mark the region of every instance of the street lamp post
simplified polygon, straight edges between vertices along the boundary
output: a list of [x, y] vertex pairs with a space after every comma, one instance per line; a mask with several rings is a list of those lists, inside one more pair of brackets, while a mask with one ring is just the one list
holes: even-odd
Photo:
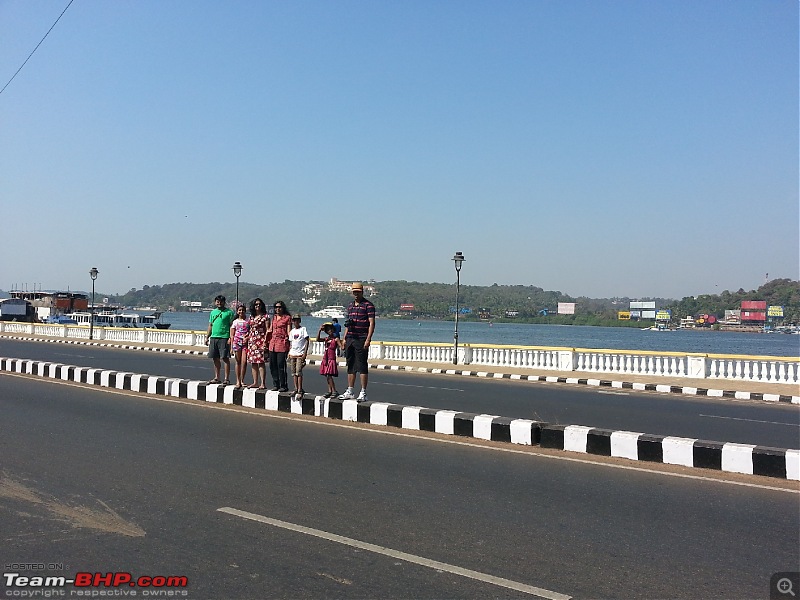
[[90, 326], [89, 339], [93, 341], [93, 328], [95, 308], [95, 282], [99, 273], [98, 269], [93, 266], [89, 273], [92, 280], [92, 307], [90, 317]]
[[242, 270], [242, 266], [240, 262], [236, 261], [232, 268], [234, 274], [236, 278], [236, 299], [237, 309], [238, 311], [239, 299], [239, 278], [241, 274]]
[[455, 326], [454, 333], [454, 343], [453, 364], [457, 364], [458, 360], [458, 339], [459, 307], [460, 277], [460, 270], [465, 259], [462, 252], [456, 252], [453, 258], [455, 268], [457, 276], [456, 289]]

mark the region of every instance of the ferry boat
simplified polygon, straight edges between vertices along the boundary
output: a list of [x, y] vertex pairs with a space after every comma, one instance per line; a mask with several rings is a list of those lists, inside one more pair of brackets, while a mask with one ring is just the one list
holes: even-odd
[[642, 331], [654, 331], [665, 332], [674, 331], [676, 330], [663, 323], [659, 323], [659, 324], [651, 326], [652, 327], [642, 328]]
[[[161, 312], [155, 312], [149, 315], [143, 315], [136, 313], [119, 313], [111, 311], [101, 311], [94, 314], [94, 322], [96, 326], [105, 327], [122, 327], [135, 328], [139, 327], [146, 328], [168, 329], [171, 324], [160, 322]], [[88, 312], [76, 312], [63, 315], [65, 318], [70, 319], [77, 324], [86, 325], [90, 325], [92, 313]]]
[[327, 319], [332, 319], [334, 318], [342, 320], [346, 319], [345, 307], [338, 305], [331, 305], [317, 311], [311, 312], [312, 317]]

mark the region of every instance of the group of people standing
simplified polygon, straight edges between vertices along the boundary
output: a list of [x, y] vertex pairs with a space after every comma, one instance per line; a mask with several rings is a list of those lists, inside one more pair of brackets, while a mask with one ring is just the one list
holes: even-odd
[[[293, 394], [303, 396], [303, 372], [309, 347], [310, 337], [299, 315], [292, 316], [283, 301], [274, 302], [272, 317], [262, 298], [254, 298], [247, 307], [239, 303], [235, 313], [227, 307], [225, 297], [220, 295], [215, 298], [215, 308], [210, 314], [206, 340], [214, 367], [214, 378], [208, 382], [230, 386], [231, 354], [235, 359], [236, 389], [241, 389], [245, 384], [247, 365], [251, 365], [253, 383], [248, 387], [266, 390], [266, 366], [268, 362], [273, 385], [272, 391], [289, 392], [287, 366], [292, 375], [294, 387]], [[328, 388], [327, 398], [367, 400], [368, 370], [368, 352], [375, 326], [375, 307], [363, 294], [363, 284], [356, 282], [351, 287], [354, 299], [348, 306], [343, 339], [334, 322], [327, 322], [320, 326], [316, 340], [325, 343], [320, 374], [326, 377]], [[338, 394], [334, 378], [338, 377], [337, 355], [340, 350], [344, 351], [347, 367], [348, 387], [342, 395]], [[360, 375], [361, 390], [357, 397], [354, 391], [356, 374]], [[224, 364], [224, 380], [220, 377]]]

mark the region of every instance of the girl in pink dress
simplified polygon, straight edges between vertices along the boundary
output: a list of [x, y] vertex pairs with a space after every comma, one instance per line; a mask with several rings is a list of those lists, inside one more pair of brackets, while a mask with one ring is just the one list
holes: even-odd
[[[338, 396], [338, 392], [335, 385], [334, 377], [338, 377], [337, 350], [340, 344], [340, 340], [335, 335], [335, 331], [333, 323], [327, 322], [320, 327], [316, 341], [324, 343], [324, 350], [320, 370], [320, 374], [326, 377], [328, 388], [328, 393], [323, 396], [326, 398], [334, 398]], [[321, 337], [324, 332], [328, 336], [324, 339]]]
[[232, 322], [231, 331], [232, 348], [236, 362], [236, 389], [242, 388], [246, 374], [247, 366], [246, 357], [247, 341], [250, 325], [247, 315], [246, 308], [243, 304], [239, 304], [236, 310], [236, 319]]
[[266, 365], [265, 366], [270, 320], [263, 299], [257, 298], [250, 303], [250, 331], [248, 338], [247, 357], [252, 366], [254, 381], [250, 388], [265, 389]]

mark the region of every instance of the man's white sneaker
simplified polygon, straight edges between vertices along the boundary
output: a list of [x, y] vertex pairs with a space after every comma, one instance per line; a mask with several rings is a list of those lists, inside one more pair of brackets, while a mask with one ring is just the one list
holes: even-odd
[[347, 388], [345, 392], [343, 394], [339, 395], [339, 399], [345, 400], [349, 399], [353, 399], [356, 397], [353, 393], [353, 389], [351, 388]]
[[364, 402], [368, 400], [367, 393], [363, 390], [362, 389], [357, 399], [358, 402]]

